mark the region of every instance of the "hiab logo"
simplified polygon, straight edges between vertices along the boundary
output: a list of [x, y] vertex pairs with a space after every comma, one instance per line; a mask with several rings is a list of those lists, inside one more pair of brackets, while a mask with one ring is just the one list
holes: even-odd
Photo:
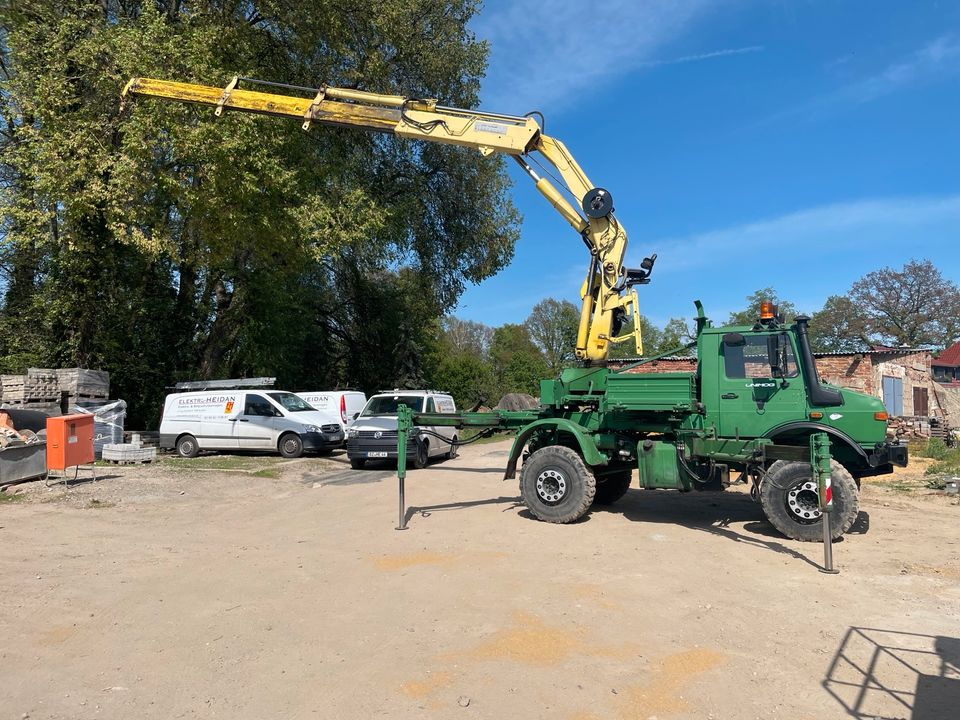
[[231, 414], [234, 406], [234, 401], [228, 401], [226, 404], [224, 414]]

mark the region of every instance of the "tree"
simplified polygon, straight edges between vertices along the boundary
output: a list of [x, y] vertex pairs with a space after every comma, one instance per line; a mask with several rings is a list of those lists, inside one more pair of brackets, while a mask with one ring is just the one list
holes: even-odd
[[731, 313], [727, 325], [753, 325], [759, 320], [761, 302], [768, 301], [773, 302], [777, 307], [778, 313], [782, 314], [787, 321], [791, 321], [798, 313], [796, 306], [791, 302], [781, 298], [772, 287], [767, 287], [757, 291], [746, 297], [747, 307], [743, 310]]
[[[478, 282], [498, 271], [512, 256], [518, 224], [502, 159], [456, 149], [322, 127], [304, 133], [296, 122], [229, 113], [216, 120], [206, 108], [140, 99], [121, 114], [117, 95], [129, 77], [144, 75], [220, 85], [233, 75], [268, 78], [315, 88], [325, 83], [421, 97], [439, 97], [444, 104], [475, 107], [488, 49], [468, 31], [475, 0], [378, 0], [376, 7], [323, 0], [308, 3], [137, 0], [26, 1], [0, 4], [0, 368], [18, 373], [27, 364], [79, 364], [111, 370], [115, 393], [129, 400], [131, 423], [156, 422], [164, 386], [175, 380], [267, 373], [283, 384], [320, 387], [351, 385], [370, 391], [427, 373], [430, 356], [424, 330], [455, 303], [466, 282]], [[381, 363], [376, 368], [358, 357], [363, 349]]]
[[444, 338], [449, 347], [455, 351], [471, 353], [481, 358], [485, 356], [489, 350], [493, 334], [493, 329], [482, 323], [461, 319], [454, 316], [447, 316], [441, 320], [441, 326]]
[[526, 322], [530, 336], [544, 355], [549, 373], [554, 376], [558, 375], [561, 369], [573, 359], [576, 344], [579, 321], [579, 311], [570, 301], [548, 298], [536, 304]]
[[547, 377], [549, 371], [544, 356], [534, 343], [526, 326], [517, 324], [506, 324], [495, 329], [491, 343], [490, 356], [495, 382], [495, 397], [490, 399], [495, 402], [506, 393], [527, 393], [535, 396], [539, 395], [539, 381]]
[[899, 271], [888, 267], [871, 272], [853, 284], [848, 297], [864, 318], [867, 330], [872, 341], [890, 345], [915, 347], [925, 345], [944, 347], [955, 341], [960, 333], [960, 289], [956, 283], [946, 279], [929, 259], [908, 261]]
[[855, 352], [865, 350], [870, 343], [868, 323], [860, 308], [846, 296], [829, 296], [822, 309], [812, 315], [809, 327], [809, 332], [812, 349], [816, 352]]
[[673, 348], [678, 348], [688, 344], [696, 340], [695, 328], [684, 318], [670, 318], [664, 328], [661, 340], [661, 351], [664, 352]]

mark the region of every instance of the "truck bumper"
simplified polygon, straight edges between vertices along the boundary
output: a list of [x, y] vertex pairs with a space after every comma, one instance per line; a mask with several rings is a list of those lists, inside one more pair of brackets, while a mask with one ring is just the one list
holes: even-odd
[[873, 452], [868, 455], [868, 462], [871, 468], [876, 468], [888, 465], [895, 465], [901, 467], [906, 467], [908, 463], [908, 450], [907, 446], [888, 441], [884, 443], [878, 443], [874, 448]]

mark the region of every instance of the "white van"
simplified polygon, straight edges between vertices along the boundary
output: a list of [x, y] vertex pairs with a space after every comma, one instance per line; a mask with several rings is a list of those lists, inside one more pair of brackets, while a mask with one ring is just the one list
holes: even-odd
[[[347, 452], [352, 468], [357, 469], [363, 468], [369, 459], [397, 459], [397, 408], [402, 403], [415, 412], [455, 414], [456, 410], [454, 399], [448, 394], [430, 390], [395, 390], [371, 396], [361, 413], [347, 428]], [[431, 457], [443, 457], [451, 459], [457, 456], [457, 446], [435, 437], [425, 435], [408, 443], [407, 456], [415, 468], [423, 468]], [[430, 426], [424, 428], [456, 442], [458, 438], [456, 428], [445, 426]]]
[[344, 432], [346, 427], [363, 408], [367, 400], [364, 393], [357, 391], [303, 391], [296, 394], [315, 409], [326, 417], [328, 423], [339, 423]]
[[160, 448], [175, 449], [180, 456], [187, 458], [196, 456], [200, 450], [271, 450], [289, 458], [300, 457], [305, 450], [327, 454], [344, 443], [344, 433], [340, 424], [331, 420], [293, 393], [273, 390], [224, 390], [176, 393], [166, 396], [160, 427]]

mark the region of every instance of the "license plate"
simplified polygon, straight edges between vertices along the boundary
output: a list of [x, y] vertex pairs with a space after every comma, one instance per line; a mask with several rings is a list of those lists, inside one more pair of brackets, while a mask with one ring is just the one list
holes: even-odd
[[384, 458], [388, 457], [388, 452], [384, 451], [370, 451], [366, 453], [368, 458]]

